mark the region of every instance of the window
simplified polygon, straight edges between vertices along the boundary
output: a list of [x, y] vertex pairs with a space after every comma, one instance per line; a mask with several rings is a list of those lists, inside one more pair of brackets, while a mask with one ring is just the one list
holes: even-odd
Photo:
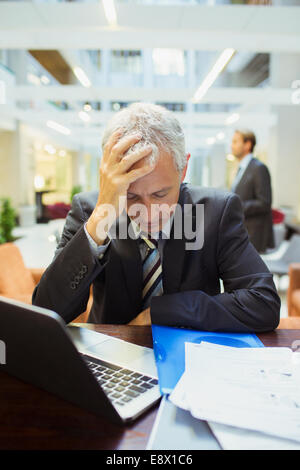
[[111, 102], [111, 105], [110, 106], [112, 111], [117, 111], [121, 110], [121, 109], [126, 107], [130, 104], [132, 103], [126, 102]]
[[184, 76], [185, 72], [185, 53], [183, 50], [175, 49], [159, 49], [155, 48], [157, 49], [153, 49], [152, 55], [154, 72], [157, 75], [173, 75]]
[[89, 56], [91, 61], [95, 67], [96, 67], [98, 71], [101, 70], [101, 51], [99, 50], [88, 50], [87, 52]]
[[111, 50], [111, 72], [115, 73], [142, 74], [142, 58], [140, 50]]
[[184, 112], [185, 110], [185, 103], [163, 103], [159, 102], [156, 104], [163, 106], [169, 110], [175, 112]]

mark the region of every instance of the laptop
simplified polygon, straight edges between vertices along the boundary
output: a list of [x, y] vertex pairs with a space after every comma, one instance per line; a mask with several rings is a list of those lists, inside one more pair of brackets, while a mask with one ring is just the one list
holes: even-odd
[[161, 397], [158, 384], [154, 354], [152, 349], [140, 346], [90, 330], [71, 325], [67, 326], [58, 314], [49, 310], [9, 299], [0, 296], [0, 340], [5, 349], [5, 361], [0, 361], [0, 370], [39, 387], [64, 399], [95, 413], [106, 417], [118, 424], [124, 424], [133, 421], [158, 401]]

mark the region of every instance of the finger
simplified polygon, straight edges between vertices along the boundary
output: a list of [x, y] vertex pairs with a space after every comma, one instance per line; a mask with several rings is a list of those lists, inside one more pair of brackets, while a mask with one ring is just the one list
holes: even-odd
[[112, 148], [116, 145], [123, 133], [123, 129], [118, 129], [112, 133], [105, 145], [103, 149], [103, 160], [105, 161], [109, 158]]
[[130, 184], [137, 180], [138, 179], [148, 174], [154, 170], [155, 165], [154, 163], [143, 166], [143, 167], [132, 170], [127, 173], [126, 173], [128, 184]]
[[119, 167], [122, 172], [127, 172], [130, 168], [132, 166], [137, 162], [143, 158], [151, 154], [153, 150], [151, 145], [147, 145], [141, 149], [135, 151], [130, 154], [127, 155], [122, 158], [119, 164]]
[[112, 148], [110, 154], [110, 162], [113, 163], [119, 162], [122, 156], [130, 147], [136, 143], [141, 140], [142, 136], [139, 134], [131, 134], [120, 139]]

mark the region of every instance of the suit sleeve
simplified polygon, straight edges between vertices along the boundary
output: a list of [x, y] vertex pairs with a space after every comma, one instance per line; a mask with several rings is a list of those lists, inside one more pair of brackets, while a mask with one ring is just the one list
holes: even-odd
[[34, 290], [31, 302], [35, 305], [50, 309], [61, 315], [67, 323], [73, 320], [80, 314], [85, 311], [89, 297], [90, 286], [94, 280], [104, 268], [107, 261], [105, 255], [101, 260], [94, 255], [84, 229], [85, 216], [82, 210], [79, 198], [75, 195], [72, 201], [72, 207], [67, 217], [62, 236], [56, 250], [53, 260], [44, 273], [39, 283]]
[[268, 169], [265, 165], [259, 165], [256, 169], [254, 175], [254, 188], [255, 198], [243, 202], [243, 208], [245, 217], [254, 216], [258, 214], [262, 214], [267, 213], [270, 211], [272, 203], [272, 197], [271, 182], [270, 175]]
[[279, 322], [280, 308], [280, 300], [277, 294], [272, 276], [265, 264], [250, 242], [243, 223], [243, 217], [241, 203], [239, 197], [233, 194], [228, 197], [219, 225], [216, 256], [219, 276], [223, 281], [225, 292], [211, 296], [200, 290], [182, 292], [155, 297], [151, 300], [151, 318], [153, 323], [171, 326], [196, 328], [201, 330], [212, 331], [247, 332], [259, 332], [270, 331], [276, 328]]

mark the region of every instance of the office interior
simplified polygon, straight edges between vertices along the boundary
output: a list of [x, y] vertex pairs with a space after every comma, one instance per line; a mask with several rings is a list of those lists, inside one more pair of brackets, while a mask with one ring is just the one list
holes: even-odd
[[[184, 129], [187, 149], [191, 156], [185, 182], [229, 190], [239, 164], [231, 152], [231, 139], [236, 129], [251, 129], [257, 137], [254, 155], [267, 165], [271, 176], [273, 220], [275, 247], [260, 256], [265, 260], [283, 260], [294, 236], [300, 233], [300, 158], [299, 135], [300, 109], [300, 1], [161, 0], [109, 1], [88, 0], [76, 1], [37, 0], [33, 1], [0, 1], [0, 198], [9, 201], [14, 213], [13, 240], [1, 239], [2, 243], [12, 243], [17, 247], [27, 270], [43, 270], [51, 263], [74, 193], [82, 191], [97, 190], [99, 185], [99, 167], [101, 160], [101, 138], [108, 119], [116, 112], [133, 102], [142, 101], [160, 104], [175, 113]], [[281, 318], [289, 316], [288, 294], [291, 288], [289, 264], [300, 263], [299, 244], [286, 261], [286, 272], [273, 275], [282, 301]], [[212, 78], [212, 73], [225, 53], [227, 58]]]

